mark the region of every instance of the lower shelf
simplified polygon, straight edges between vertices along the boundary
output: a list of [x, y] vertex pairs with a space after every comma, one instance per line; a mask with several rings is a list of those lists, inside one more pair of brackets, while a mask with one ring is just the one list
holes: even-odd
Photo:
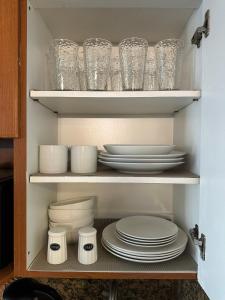
[[[89, 278], [104, 279], [108, 278], [113, 279], [184, 279], [197, 279], [197, 265], [190, 255], [186, 252], [179, 257], [173, 260], [161, 263], [149, 264], [144, 264], [126, 261], [116, 257], [106, 251], [101, 245], [100, 238], [101, 240], [101, 230], [98, 230], [99, 233], [98, 238], [98, 261], [91, 265], [83, 265], [78, 262], [77, 245], [68, 245], [68, 259], [65, 263], [58, 265], [54, 265], [48, 264], [46, 254], [46, 247], [40, 252], [31, 265], [29, 269], [32, 273], [38, 272], [37, 276], [51, 277], [84, 278]], [[109, 223], [109, 221], [103, 222], [104, 226]]]

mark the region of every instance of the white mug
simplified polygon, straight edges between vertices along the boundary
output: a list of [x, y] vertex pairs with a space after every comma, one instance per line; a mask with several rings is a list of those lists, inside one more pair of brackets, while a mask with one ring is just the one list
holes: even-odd
[[96, 146], [86, 145], [75, 145], [71, 147], [71, 172], [74, 173], [86, 174], [95, 173], [97, 169], [97, 148]]
[[41, 173], [54, 174], [59, 173], [63, 173], [67, 172], [68, 158], [68, 149], [66, 146], [62, 145], [40, 145], [39, 148], [39, 170]]

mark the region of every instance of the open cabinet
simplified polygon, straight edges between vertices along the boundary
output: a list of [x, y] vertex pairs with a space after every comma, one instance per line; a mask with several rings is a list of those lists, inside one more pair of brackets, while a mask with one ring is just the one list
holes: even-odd
[[[217, 1], [177, 1], [173, 0], [165, 1], [101, 1], [37, 0], [25, 1], [21, 2], [22, 29], [21, 84], [22, 104], [22, 137], [15, 141], [15, 274], [19, 276], [46, 277], [105, 278], [198, 279], [212, 300], [224, 300], [224, 292], [221, 282], [225, 271], [225, 262], [222, 254], [225, 248], [224, 238], [215, 238], [219, 229], [223, 235], [225, 229], [222, 222], [224, 188], [223, 153], [225, 143], [220, 140], [220, 131], [225, 128], [222, 114], [225, 105], [222, 98], [224, 87], [221, 80], [224, 65], [222, 53], [225, 49], [221, 26], [218, 20], [221, 16], [225, 5]], [[98, 198], [96, 217], [104, 222], [125, 216], [139, 214], [160, 215], [173, 220], [188, 233], [197, 224], [206, 238], [205, 261], [201, 258], [199, 248], [189, 235], [189, 244], [186, 252], [178, 258], [165, 263], [140, 265], [123, 261], [112, 256], [100, 247], [98, 262], [90, 266], [80, 265], [77, 261], [76, 247], [69, 248], [69, 260], [64, 264], [55, 266], [47, 264], [46, 255], [46, 248], [48, 224], [47, 211], [49, 203], [79, 195], [95, 194]], [[117, 44], [122, 38], [136, 35], [145, 37], [152, 43], [170, 37], [181, 38], [184, 42], [183, 60], [184, 68], [180, 75], [180, 90], [170, 91], [146, 91], [134, 92], [48, 91], [44, 75], [46, 66], [45, 55], [50, 41], [57, 37], [70, 38], [82, 45], [84, 39], [91, 36], [101, 36]], [[77, 176], [70, 173], [58, 176], [49, 176], [38, 173], [38, 145], [43, 144], [94, 144], [100, 148], [107, 143], [175, 144], [190, 155], [185, 169], [176, 170], [153, 176], [123, 175], [111, 170], [99, 171], [93, 176]], [[191, 39], [197, 27], [202, 26], [206, 9], [210, 9], [211, 17], [211, 31], [209, 37], [202, 41], [200, 49], [191, 44]], [[214, 48], [216, 44], [218, 57], [214, 57]], [[216, 164], [215, 156], [220, 160]]]

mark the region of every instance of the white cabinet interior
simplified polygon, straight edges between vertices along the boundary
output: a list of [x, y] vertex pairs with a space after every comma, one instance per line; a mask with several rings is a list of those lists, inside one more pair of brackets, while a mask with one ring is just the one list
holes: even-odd
[[[43, 260], [35, 259], [36, 267], [32, 263], [46, 243], [48, 225], [47, 208], [50, 202], [69, 198], [77, 194], [96, 194], [98, 198], [97, 218], [118, 218], [122, 216], [141, 213], [165, 216], [174, 219], [187, 231], [198, 222], [199, 188], [200, 145], [199, 138], [201, 126], [200, 112], [201, 100], [195, 102], [187, 107], [193, 100], [200, 98], [201, 80], [201, 49], [196, 49], [190, 42], [192, 35], [202, 18], [202, 13], [199, 7], [201, 1], [191, 1], [193, 5], [188, 5], [190, 1], [168, 1], [165, 8], [165, 1], [147, 1], [141, 1], [138, 8], [136, 2], [128, 8], [128, 1], [108, 1], [114, 4], [114, 8], [101, 8], [101, 1], [94, 1], [91, 6], [89, 1], [54, 1], [39, 1], [30, 1], [35, 7], [30, 6], [28, 10], [27, 109], [27, 188], [27, 268], [48, 270], [48, 265], [38, 267], [37, 262], [43, 263]], [[46, 69], [45, 54], [50, 40], [55, 37], [71, 38], [81, 43], [84, 38], [101, 34], [114, 42], [119, 42], [120, 38], [139, 33], [154, 42], [167, 37], [181, 37], [185, 42], [184, 60], [186, 68], [181, 77], [181, 87], [187, 92], [177, 91], [170, 93], [176, 97], [169, 99], [165, 99], [166, 92], [160, 99], [161, 103], [158, 110], [153, 112], [163, 116], [150, 116], [151, 109], [155, 107], [149, 106], [148, 116], [143, 117], [144, 108], [141, 117], [131, 109], [129, 118], [117, 117], [120, 106], [118, 99], [109, 99], [106, 92], [105, 101], [116, 102], [116, 110], [112, 111], [110, 119], [104, 115], [110, 115], [110, 109], [103, 112], [101, 118], [95, 118], [98, 113], [98, 108], [92, 118], [86, 118], [91, 112], [82, 110], [83, 117], [65, 116], [65, 111], [59, 116], [30, 98], [30, 90], [32, 98], [43, 99], [43, 104], [46, 102], [69, 101], [65, 95], [60, 98], [54, 97], [54, 93], [46, 96], [43, 92], [46, 88], [44, 73]], [[72, 184], [66, 183], [65, 176], [57, 181], [57, 176], [51, 176], [47, 184], [43, 176], [29, 176], [38, 172], [38, 144], [92, 144], [97, 145], [101, 148], [105, 143], [129, 143], [176, 144], [179, 149], [186, 151], [190, 154], [187, 169], [197, 175], [175, 171], [158, 177], [143, 177], [142, 181], [134, 177], [132, 182], [129, 176], [121, 176], [121, 182], [113, 171], [107, 175], [93, 177], [94, 181], [89, 181], [90, 177], [70, 176]], [[182, 272], [182, 263], [176, 271], [176, 259], [165, 272]], [[84, 99], [77, 97], [68, 98], [70, 102], [77, 101], [82, 105], [82, 101], [90, 101], [88, 93]], [[196, 247], [189, 241], [189, 250], [197, 262], [198, 256], [195, 252]], [[124, 25], [114, 27], [115, 17], [121, 14], [121, 8], [123, 12], [120, 22]], [[174, 114], [174, 105], [182, 102], [183, 109]], [[108, 22], [109, 26], [100, 26], [106, 30], [101, 32], [98, 26], [99, 22]], [[151, 103], [151, 93], [146, 95], [143, 91], [144, 99], [147, 103]], [[73, 272], [79, 271], [75, 263], [72, 268], [70, 265], [66, 271]], [[132, 101], [128, 92], [126, 97], [122, 96], [122, 103], [127, 100], [130, 104]], [[172, 104], [162, 107], [165, 100], [169, 100]], [[136, 267], [128, 270], [128, 272], [137, 272]], [[193, 263], [191, 272], [196, 272], [196, 267]], [[135, 100], [134, 104], [138, 106], [139, 95]], [[145, 15], [143, 22], [138, 22], [143, 14]], [[142, 273], [146, 272], [145, 268], [138, 267]], [[152, 269], [148, 268], [147, 272], [158, 272]], [[74, 18], [79, 12], [82, 17]], [[183, 272], [188, 268], [184, 263]], [[137, 22], [132, 21], [137, 16]], [[162, 266], [159, 272], [164, 272]], [[106, 265], [105, 271], [110, 270]], [[186, 184], [177, 186], [178, 183]], [[100, 14], [101, 18], [95, 18]], [[123, 115], [128, 114], [124, 110]]]

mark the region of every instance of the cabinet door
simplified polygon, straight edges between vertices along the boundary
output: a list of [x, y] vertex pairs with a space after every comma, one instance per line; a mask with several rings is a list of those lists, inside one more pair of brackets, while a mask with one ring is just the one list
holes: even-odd
[[18, 85], [18, 64], [19, 42], [19, 0], [1, 0], [0, 3], [0, 137], [18, 137], [18, 93], [19, 89]]
[[205, 0], [203, 3], [203, 12], [210, 8], [210, 34], [207, 39], [203, 38], [202, 45], [203, 56], [202, 91], [202, 96], [201, 103], [202, 107], [201, 158], [201, 177], [200, 224], [200, 231], [206, 235], [206, 257], [205, 261], [199, 260], [199, 271], [198, 273], [199, 281], [211, 300], [225, 300], [225, 287], [224, 283], [225, 273], [225, 35], [224, 31], [225, 25], [225, 20], [224, 16], [225, 8], [225, 1], [217, 0]]

